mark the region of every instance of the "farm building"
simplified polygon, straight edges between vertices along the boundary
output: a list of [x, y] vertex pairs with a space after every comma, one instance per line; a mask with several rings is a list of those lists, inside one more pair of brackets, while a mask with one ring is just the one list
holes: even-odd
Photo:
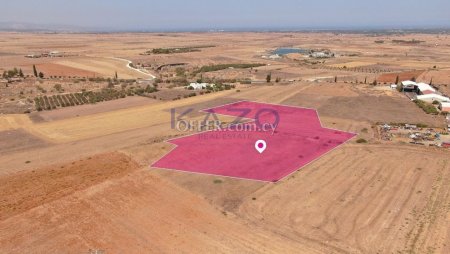
[[214, 87], [214, 84], [202, 83], [192, 83], [187, 87], [188, 89], [199, 90], [206, 89], [208, 87]]
[[27, 58], [39, 58], [42, 56], [40, 55], [30, 54], [25, 56]]
[[427, 94], [423, 95], [419, 95], [418, 94], [417, 99], [420, 100], [430, 103], [433, 103], [434, 101], [441, 102], [450, 102], [450, 98], [437, 94]]
[[403, 91], [406, 92], [414, 92], [421, 95], [432, 94], [433, 94], [437, 92], [435, 88], [434, 89], [431, 85], [424, 83], [417, 83], [413, 81], [408, 81], [410, 80], [406, 81], [403, 81], [402, 83]]
[[419, 83], [415, 84], [417, 85], [419, 93], [420, 94], [424, 95], [436, 93], [436, 89], [431, 86], [431, 85], [424, 83]]
[[48, 53], [48, 56], [51, 57], [62, 57], [63, 55], [61, 52], [57, 51], [52, 51]]
[[315, 58], [330, 58], [334, 57], [334, 54], [330, 52], [314, 52], [310, 54], [310, 57]]
[[267, 58], [272, 59], [279, 59], [282, 57], [280, 55], [276, 54], [272, 55], [271, 55]]
[[409, 81], [403, 81], [402, 83], [402, 87], [404, 92], [416, 92], [417, 90], [417, 86], [416, 82], [411, 81], [407, 80]]
[[450, 114], [450, 101], [446, 102], [441, 102], [440, 101], [439, 108], [442, 112], [449, 112]]

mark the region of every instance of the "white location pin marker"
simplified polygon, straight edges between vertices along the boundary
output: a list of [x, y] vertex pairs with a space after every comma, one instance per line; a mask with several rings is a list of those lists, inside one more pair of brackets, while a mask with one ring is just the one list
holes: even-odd
[[261, 154], [266, 150], [267, 146], [266, 142], [263, 140], [259, 140], [255, 143], [255, 147], [257, 151]]

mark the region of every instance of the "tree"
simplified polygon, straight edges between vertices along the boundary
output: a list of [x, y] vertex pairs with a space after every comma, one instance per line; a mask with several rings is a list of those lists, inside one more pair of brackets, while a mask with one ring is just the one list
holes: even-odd
[[416, 77], [412, 77], [411, 80], [411, 81], [416, 82]]
[[272, 82], [271, 81], [271, 78], [272, 76], [270, 72], [266, 77], [267, 84], [268, 83]]
[[375, 79], [372, 84], [374, 86], [376, 86], [378, 84], [376, 79]]
[[40, 78], [44, 78], [44, 74], [41, 72], [40, 71], [38, 75], [39, 77]]
[[22, 69], [19, 69], [19, 75], [20, 77], [24, 77], [24, 75]]
[[114, 77], [116, 81], [118, 79], [118, 75], [116, 70], [115, 72], [115, 76]]
[[396, 79], [395, 84], [399, 84], [399, 76], [397, 75]]
[[33, 65], [33, 72], [35, 77], [38, 77], [38, 73], [35, 65]]
[[367, 84], [367, 77], [365, 77], [364, 84]]
[[60, 84], [55, 84], [54, 87], [55, 90], [59, 92], [60, 92], [64, 91], [62, 89], [62, 85]]
[[338, 79], [336, 75], [334, 81], [336, 83], [337, 83], [337, 79]]
[[403, 85], [401, 82], [397, 87], [398, 92], [403, 92]]
[[433, 84], [433, 78], [431, 78], [429, 85], [432, 86]]

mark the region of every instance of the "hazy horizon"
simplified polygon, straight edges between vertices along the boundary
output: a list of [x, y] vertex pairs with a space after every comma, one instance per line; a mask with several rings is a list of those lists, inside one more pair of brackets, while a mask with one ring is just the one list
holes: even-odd
[[420, 1], [413, 1], [401, 0], [393, 2], [385, 0], [374, 2], [351, 0], [320, 0], [316, 1], [288, 0], [277, 1], [261, 0], [215, 2], [203, 0], [198, 0], [191, 2], [179, 0], [171, 0], [155, 3], [144, 1], [127, 2], [116, 0], [109, 1], [103, 0], [92, 2], [85, 0], [66, 2], [51, 0], [46, 0], [37, 2], [29, 0], [4, 2], [0, 14], [0, 23], [4, 26], [10, 25], [18, 27], [27, 25], [37, 29], [53, 29], [66, 28], [84, 31], [94, 30], [99, 31], [189, 31], [212, 30], [293, 30], [316, 29], [330, 30], [335, 29], [407, 29], [450, 28], [450, 16], [447, 12], [450, 8], [450, 2], [442, 0]]

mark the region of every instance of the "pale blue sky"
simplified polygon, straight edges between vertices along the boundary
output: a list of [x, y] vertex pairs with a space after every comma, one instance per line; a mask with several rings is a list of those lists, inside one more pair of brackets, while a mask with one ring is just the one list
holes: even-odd
[[450, 27], [450, 0], [444, 0], [333, 0], [250, 0], [162, 0], [158, 1], [128, 0], [75, 0], [71, 1], [57, 0], [12, 0], [2, 2], [0, 8], [0, 22], [34, 23], [120, 30], [169, 30], [214, 29], [287, 29], [322, 28], [413, 28]]

